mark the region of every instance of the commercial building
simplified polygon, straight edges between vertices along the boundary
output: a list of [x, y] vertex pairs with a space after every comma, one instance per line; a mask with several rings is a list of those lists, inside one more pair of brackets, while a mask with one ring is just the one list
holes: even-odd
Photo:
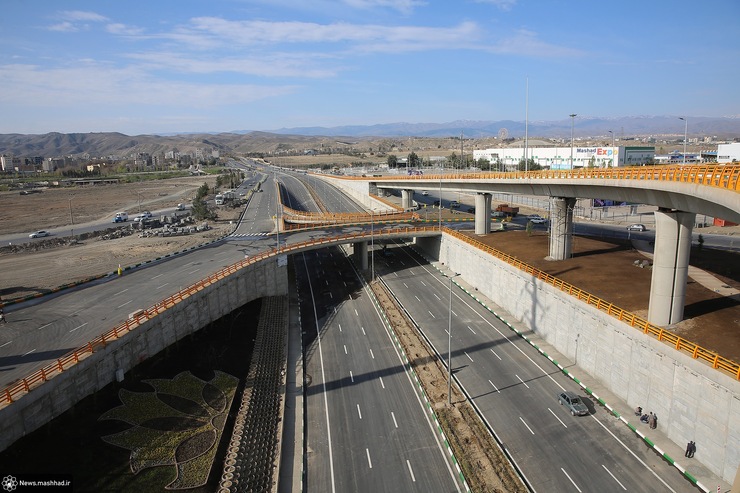
[[[640, 165], [652, 163], [655, 155], [655, 147], [619, 146], [611, 147], [591, 146], [585, 147], [580, 146], [576, 147], [531, 147], [527, 149], [527, 158], [544, 168], [556, 170], [592, 167], [601, 168]], [[492, 163], [494, 169], [500, 169], [508, 171], [516, 170], [524, 157], [525, 148], [519, 147], [517, 148], [506, 148], [474, 150], [473, 155], [476, 161], [482, 158]]]
[[740, 141], [735, 143], [725, 144], [719, 144], [717, 152], [717, 162], [719, 163], [740, 162]]

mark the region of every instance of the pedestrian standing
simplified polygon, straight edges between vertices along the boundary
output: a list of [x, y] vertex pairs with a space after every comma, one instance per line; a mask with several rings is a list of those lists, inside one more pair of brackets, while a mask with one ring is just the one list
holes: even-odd
[[0, 307], [0, 323], [4, 323], [3, 324], [7, 323], [4, 313], [4, 311], [2, 307]]
[[696, 450], [696, 445], [694, 441], [691, 441], [690, 444], [690, 449], [688, 457], [691, 458], [693, 457]]
[[652, 412], [650, 412], [648, 417], [647, 422], [650, 428], [652, 429], [654, 416]]
[[657, 420], [658, 422], [657, 414], [653, 414], [653, 418], [651, 426], [651, 429], [656, 429], [657, 427]]
[[691, 441], [687, 443], [687, 445], [685, 453], [685, 457], [690, 457], [690, 454], [689, 456], [692, 447], [691, 447], [693, 442]]

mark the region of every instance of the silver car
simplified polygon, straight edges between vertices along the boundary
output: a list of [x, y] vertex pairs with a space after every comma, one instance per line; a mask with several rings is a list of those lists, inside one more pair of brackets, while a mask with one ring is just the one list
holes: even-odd
[[37, 238], [49, 236], [50, 234], [49, 232], [42, 230], [38, 231], [37, 231], [30, 234], [29, 235], [30, 238]]
[[578, 416], [588, 415], [589, 411], [587, 407], [578, 395], [570, 391], [563, 391], [558, 394], [558, 400], [560, 404], [566, 406], [573, 416], [580, 415]]

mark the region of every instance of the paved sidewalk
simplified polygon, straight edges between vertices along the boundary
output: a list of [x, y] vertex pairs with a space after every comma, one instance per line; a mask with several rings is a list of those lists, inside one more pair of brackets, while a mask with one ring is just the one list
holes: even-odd
[[[685, 444], [676, 444], [661, 431], [661, 424], [659, 420], [657, 429], [650, 429], [647, 424], [641, 423], [634, 413], [634, 408], [614, 394], [552, 346], [514, 319], [505, 309], [498, 306], [459, 277], [454, 282], [470, 293], [475, 293], [475, 298], [497, 312], [516, 332], [527, 334], [527, 339], [530, 344], [538, 349], [545, 359], [548, 356], [558, 362], [558, 367], [577, 383], [611, 414], [623, 424], [625, 430], [629, 430], [641, 439], [643, 443], [654, 451], [656, 459], [666, 461], [671, 464], [690, 481], [694, 479], [699, 490], [706, 493], [729, 492], [732, 486], [714, 474], [696, 458], [685, 458]], [[446, 266], [435, 264], [440, 271], [447, 271]]]

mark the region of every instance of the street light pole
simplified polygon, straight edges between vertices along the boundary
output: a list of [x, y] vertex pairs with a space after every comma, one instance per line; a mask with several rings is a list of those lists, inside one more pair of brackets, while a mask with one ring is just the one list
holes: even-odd
[[452, 379], [451, 362], [451, 320], [452, 312], [451, 308], [452, 292], [452, 279], [460, 275], [458, 272], [453, 275], [449, 276], [445, 275], [449, 280], [449, 307], [448, 330], [448, 405], [451, 405], [451, 383]]
[[371, 282], [374, 282], [375, 273], [374, 268], [374, 209], [370, 209], [371, 215]]
[[571, 149], [570, 166], [571, 171], [573, 168], [573, 157], [574, 135], [574, 119], [578, 115], [574, 113], [569, 115], [570, 116], [572, 120], [571, 131]]
[[71, 236], [74, 236], [73, 230], [74, 232], [74, 226], [72, 210], [71, 201], [72, 203], [72, 198], [74, 198], [74, 195], [73, 195], [69, 197], [69, 208], [71, 227]]
[[686, 163], [687, 141], [687, 132], [688, 122], [687, 117], [679, 117], [679, 119], [684, 121], [685, 123], [685, 129], [683, 147], [683, 165], [687, 164]]
[[614, 150], [614, 134], [612, 130], [607, 131], [611, 134], [611, 138], [612, 142], [611, 145], [612, 159], [611, 164], [613, 168], [615, 165], [614, 161], [615, 157]]

